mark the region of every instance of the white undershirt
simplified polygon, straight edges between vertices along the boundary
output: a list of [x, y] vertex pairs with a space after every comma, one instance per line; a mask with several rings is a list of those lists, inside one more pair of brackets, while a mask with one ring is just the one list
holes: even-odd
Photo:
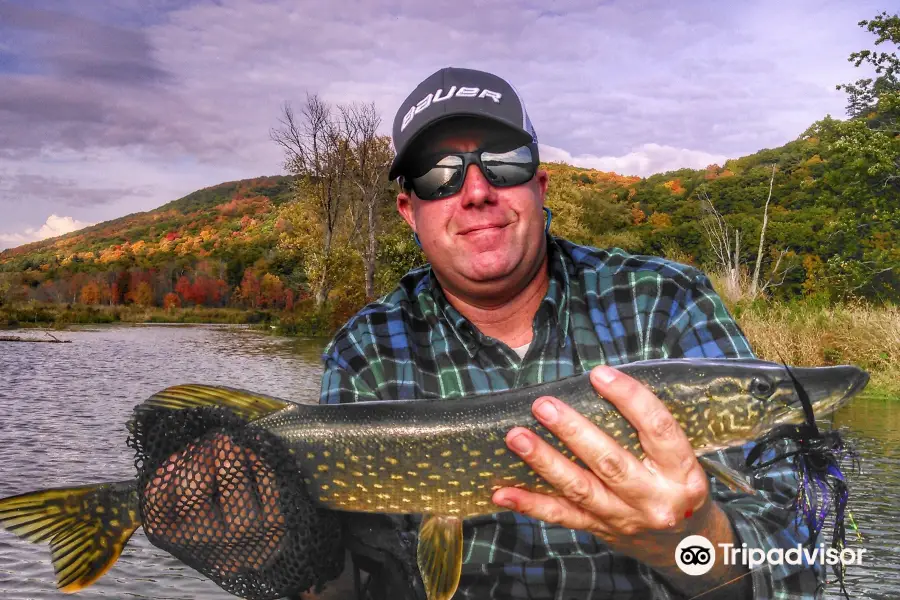
[[526, 353], [530, 346], [531, 342], [529, 342], [523, 345], [512, 349], [521, 358], [519, 359], [523, 359]]

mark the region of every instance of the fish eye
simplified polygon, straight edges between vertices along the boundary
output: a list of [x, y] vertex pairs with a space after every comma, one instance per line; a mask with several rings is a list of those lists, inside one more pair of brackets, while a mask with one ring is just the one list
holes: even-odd
[[774, 386], [769, 380], [757, 377], [751, 381], [749, 390], [752, 395], [759, 398], [768, 398], [774, 391]]

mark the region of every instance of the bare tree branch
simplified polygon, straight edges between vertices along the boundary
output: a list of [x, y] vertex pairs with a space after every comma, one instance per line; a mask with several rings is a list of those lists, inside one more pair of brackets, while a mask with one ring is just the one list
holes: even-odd
[[766, 228], [768, 223], [768, 209], [772, 194], [774, 181], [776, 170], [776, 164], [773, 163], [768, 196], [764, 207], [763, 220], [761, 229], [758, 249], [754, 272], [751, 283], [750, 293], [751, 297], [755, 297], [757, 293], [758, 284], [760, 276], [760, 270], [762, 261]]
[[[789, 249], [782, 249], [779, 253], [774, 266], [770, 275], [766, 282], [759, 290], [760, 293], [764, 293], [773, 283], [773, 278], [778, 274], [778, 268], [783, 258], [787, 253]], [[782, 285], [791, 269], [787, 268], [782, 272], [780, 281], [773, 285], [776, 287]]]
[[387, 178], [387, 174], [393, 155], [389, 138], [376, 135], [381, 119], [372, 103], [366, 104], [355, 104], [341, 107], [343, 121], [347, 123], [347, 134], [351, 144], [355, 163], [352, 179], [358, 193], [358, 209], [354, 221], [354, 230], [358, 232], [363, 218], [367, 225], [362, 254], [366, 269], [366, 295], [370, 298], [374, 297], [374, 281], [377, 251], [378, 208], [383, 203], [391, 200]]
[[726, 222], [721, 214], [717, 211], [707, 193], [703, 191], [698, 194], [701, 198], [703, 209], [710, 216], [701, 221], [710, 244], [717, 258], [718, 265], [725, 276], [729, 295], [736, 296], [740, 294], [740, 273], [739, 269], [740, 241], [740, 235], [738, 231], [734, 232], [734, 251], [732, 255], [731, 233], [732, 229]]
[[281, 127], [270, 131], [271, 138], [282, 147], [285, 154], [285, 169], [301, 177], [307, 189], [312, 190], [311, 198], [323, 228], [323, 266], [319, 275], [319, 281], [315, 282], [317, 307], [322, 307], [330, 290], [330, 277], [329, 268], [333, 239], [340, 218], [348, 201], [347, 187], [350, 175], [352, 157], [345, 124], [333, 117], [330, 106], [315, 95], [308, 95], [300, 117], [296, 116], [288, 103], [283, 108], [283, 115], [279, 120]]
[[[783, 259], [788, 254], [788, 249], [781, 250], [769, 277], [764, 285], [758, 285], [764, 248], [764, 237], [767, 224], [767, 213], [772, 194], [774, 179], [775, 165], [773, 171], [768, 198], [765, 205], [763, 225], [760, 238], [760, 243], [753, 276], [748, 277], [741, 264], [740, 253], [741, 231], [730, 226], [716, 209], [706, 191], [697, 192], [702, 208], [708, 217], [700, 221], [716, 259], [716, 265], [724, 278], [725, 292], [727, 296], [734, 300], [745, 298], [753, 299], [764, 292], [770, 287], [781, 285], [785, 280], [790, 268], [785, 269], [779, 273], [779, 268]], [[773, 280], [780, 275], [780, 279], [776, 284]]]

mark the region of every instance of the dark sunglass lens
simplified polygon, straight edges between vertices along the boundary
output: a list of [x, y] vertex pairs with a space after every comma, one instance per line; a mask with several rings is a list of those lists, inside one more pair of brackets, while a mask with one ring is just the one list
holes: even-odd
[[535, 173], [531, 150], [527, 145], [507, 152], [499, 153], [485, 152], [480, 156], [485, 169], [485, 175], [492, 184], [499, 187], [519, 185], [528, 181], [533, 177]]
[[450, 195], [457, 192], [462, 182], [462, 170], [463, 160], [457, 156], [448, 156], [441, 159], [436, 165], [423, 175], [412, 179], [411, 184], [417, 196], [422, 199], [435, 199]]

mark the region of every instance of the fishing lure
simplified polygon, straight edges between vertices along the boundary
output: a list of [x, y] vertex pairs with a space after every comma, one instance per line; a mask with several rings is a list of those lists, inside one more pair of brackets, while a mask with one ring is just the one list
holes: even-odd
[[[842, 468], [846, 464], [859, 473], [860, 456], [837, 430], [821, 431], [817, 425], [811, 401], [806, 391], [789, 366], [783, 363], [795, 386], [804, 411], [805, 422], [801, 424], [786, 424], [777, 426], [758, 439], [746, 459], [746, 465], [752, 472], [760, 472], [785, 459], [792, 458], [799, 485], [793, 508], [797, 510], [808, 528], [808, 546], [812, 549], [825, 526], [827, 517], [833, 512], [833, 523], [831, 547], [839, 551], [843, 550], [846, 544], [846, 521], [847, 516], [856, 530], [852, 516], [847, 509], [849, 497], [849, 483]], [[840, 560], [833, 568], [842, 594], [849, 599], [845, 583], [846, 566]], [[777, 448], [785, 442], [795, 449], [778, 453]], [[775, 454], [774, 458], [762, 460], [764, 454], [771, 449]]]

